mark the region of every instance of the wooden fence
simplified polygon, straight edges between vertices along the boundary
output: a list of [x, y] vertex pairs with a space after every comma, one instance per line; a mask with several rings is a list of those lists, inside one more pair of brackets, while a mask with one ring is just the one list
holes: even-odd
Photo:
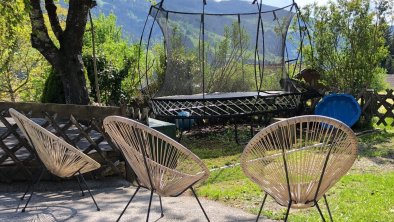
[[103, 130], [102, 125], [102, 121], [106, 116], [115, 115], [124, 116], [141, 120], [146, 120], [148, 114], [147, 109], [120, 107], [111, 107], [89, 106], [54, 104], [24, 103], [20, 103], [0, 102], [0, 182], [10, 182], [16, 179], [24, 179], [33, 177], [36, 173], [38, 164], [36, 158], [32, 149], [15, 123], [8, 113], [9, 108], [13, 108], [21, 112], [39, 124], [92, 157], [102, 164], [102, 167], [98, 173], [111, 171], [115, 173], [120, 174], [117, 164], [121, 158], [117, 150]]
[[[374, 117], [378, 117], [377, 125], [381, 125], [388, 126], [388, 118], [394, 118], [394, 100], [393, 89], [387, 89], [385, 93], [378, 93], [371, 90], [365, 90], [359, 93], [356, 97], [357, 101], [360, 103], [362, 111], [362, 116], [365, 120], [370, 121]], [[394, 120], [391, 124], [391, 126], [394, 126]]]
[[[108, 172], [112, 170], [115, 173], [120, 173], [117, 165], [121, 158], [119, 153], [104, 132], [102, 126], [102, 122], [105, 117], [111, 115], [118, 115], [140, 120], [146, 121], [148, 116], [148, 109], [144, 109], [137, 107], [111, 107], [89, 106], [53, 104], [27, 103], [20, 103], [0, 102], [0, 182], [10, 182], [16, 179], [34, 177], [37, 165], [34, 153], [26, 140], [17, 126], [9, 116], [8, 109], [13, 108], [21, 112], [55, 134], [94, 158], [103, 165], [98, 173]], [[388, 124], [388, 118], [394, 118], [394, 91], [388, 88], [385, 93], [377, 93], [370, 90], [366, 90], [356, 95], [356, 99], [360, 103], [362, 110], [362, 118], [368, 122], [374, 117], [378, 118], [377, 124], [387, 126]], [[394, 126], [393, 121], [390, 126]]]

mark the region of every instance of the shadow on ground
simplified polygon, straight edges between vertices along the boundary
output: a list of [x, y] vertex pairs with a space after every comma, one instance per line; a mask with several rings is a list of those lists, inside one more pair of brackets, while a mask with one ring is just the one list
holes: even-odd
[[[56, 221], [115, 221], [118, 217], [136, 188], [132, 186], [127, 182], [122, 179], [110, 178], [105, 180], [87, 181], [99, 206], [102, 210], [97, 212], [92, 200], [88, 194], [82, 197], [77, 184], [75, 181], [65, 181], [60, 183], [52, 182], [43, 182], [36, 190], [28, 207], [24, 213], [20, 212], [26, 201], [26, 199], [21, 202], [20, 198], [23, 193], [26, 184], [22, 183], [8, 184], [0, 184], [0, 221], [43, 221], [47, 222]], [[159, 200], [158, 196], [154, 194], [150, 216], [150, 221], [192, 221], [194, 222], [206, 220], [197, 202], [194, 197], [186, 194], [176, 198], [168, 197], [163, 198], [164, 217], [161, 218]], [[255, 215], [250, 214], [238, 209], [232, 208], [213, 201], [209, 201], [201, 198], [202, 203], [207, 213], [212, 221], [254, 221]], [[141, 189], [133, 200], [123, 217], [121, 221], [145, 221], [148, 207], [150, 192], [146, 190]]]

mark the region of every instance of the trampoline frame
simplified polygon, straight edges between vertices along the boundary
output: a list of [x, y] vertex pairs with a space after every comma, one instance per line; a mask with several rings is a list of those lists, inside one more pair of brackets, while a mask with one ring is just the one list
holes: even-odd
[[[282, 94], [267, 94], [263, 96], [250, 96], [238, 97], [216, 98], [185, 99], [172, 98], [168, 99], [162, 97], [156, 98], [152, 98], [150, 102], [153, 111], [157, 117], [183, 119], [196, 119], [201, 118], [205, 119], [214, 118], [226, 118], [246, 116], [250, 116], [269, 113], [292, 112], [290, 111], [298, 112], [302, 106], [303, 93], [284, 93]], [[191, 114], [188, 116], [179, 116], [179, 112], [186, 111]]]

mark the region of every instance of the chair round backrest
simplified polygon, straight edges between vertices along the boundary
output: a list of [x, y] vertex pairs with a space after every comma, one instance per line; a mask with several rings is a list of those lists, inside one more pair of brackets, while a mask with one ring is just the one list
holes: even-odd
[[[128, 162], [136, 174], [140, 182], [145, 186], [160, 192], [164, 195], [175, 195], [184, 191], [180, 189], [176, 191], [177, 187], [185, 187], [180, 183], [186, 183], [186, 178], [193, 179], [196, 174], [200, 181], [209, 176], [209, 172], [206, 166], [198, 157], [185, 147], [174, 140], [163, 134], [136, 121], [127, 118], [116, 116], [111, 116], [104, 119], [103, 123], [105, 130], [112, 139], [112, 140], [122, 152]], [[178, 183], [178, 185], [172, 187], [172, 191], [163, 191], [164, 187], [169, 183]]]
[[241, 166], [246, 175], [277, 201], [281, 206], [288, 206], [290, 200], [293, 208], [300, 208], [309, 207], [314, 205], [314, 201], [318, 201], [325, 193], [330, 188], [351, 168], [357, 156], [357, 139], [353, 131], [343, 123], [337, 120], [331, 118], [320, 116], [301, 116], [284, 120], [273, 124], [267, 127], [254, 136], [247, 145], [241, 157]]
[[10, 108], [9, 112], [21, 130], [34, 148], [41, 161], [50, 172], [55, 175], [64, 178], [74, 176], [77, 172], [84, 173], [100, 168], [100, 164], [82, 152], [58, 137], [17, 111]]

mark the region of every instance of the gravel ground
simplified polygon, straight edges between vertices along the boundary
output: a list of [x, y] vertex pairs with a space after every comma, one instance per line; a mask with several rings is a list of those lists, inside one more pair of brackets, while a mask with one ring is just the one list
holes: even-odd
[[[21, 210], [27, 198], [23, 201], [19, 199], [25, 188], [26, 184], [19, 183], [9, 184], [0, 184], [0, 221], [96, 221], [115, 221], [120, 214], [129, 199], [136, 189], [127, 182], [123, 180], [114, 178], [112, 179], [88, 181], [88, 184], [91, 188], [94, 196], [101, 210], [97, 211], [89, 195], [82, 196], [75, 181], [55, 182], [45, 182], [41, 183], [24, 213]], [[195, 198], [188, 193], [178, 197], [169, 197], [163, 198], [164, 217], [161, 218], [159, 200], [158, 196], [154, 194], [150, 216], [150, 221], [158, 221], [162, 222], [171, 221], [205, 221], [205, 218]], [[225, 206], [217, 202], [200, 198], [202, 204], [211, 220], [212, 221], [255, 221], [255, 215], [250, 214], [238, 209]], [[121, 221], [145, 221], [149, 200], [150, 192], [142, 188], [133, 200]]]

